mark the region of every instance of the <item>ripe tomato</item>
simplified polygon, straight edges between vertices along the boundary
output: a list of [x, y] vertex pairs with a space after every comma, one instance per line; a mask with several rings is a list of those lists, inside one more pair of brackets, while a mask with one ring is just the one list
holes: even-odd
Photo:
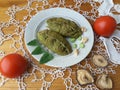
[[102, 16], [98, 18], [97, 18], [94, 23], [93, 26], [94, 31], [99, 35], [106, 37], [112, 36], [111, 35], [115, 30], [117, 25], [115, 19], [113, 17], [109, 16]]
[[28, 63], [24, 57], [18, 54], [14, 54], [16, 53], [12, 54], [9, 54], [2, 58], [0, 62], [0, 70], [1, 74], [9, 78], [14, 78], [19, 76], [24, 73], [27, 68]]

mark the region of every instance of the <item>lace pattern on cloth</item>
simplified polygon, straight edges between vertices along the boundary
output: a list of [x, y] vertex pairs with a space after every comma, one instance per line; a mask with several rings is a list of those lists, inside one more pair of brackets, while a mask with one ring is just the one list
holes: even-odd
[[[96, 86], [95, 84], [87, 85], [84, 87], [78, 84], [75, 78], [72, 78], [72, 76], [75, 76], [76, 72], [76, 70], [81, 68], [86, 69], [88, 69], [93, 75], [104, 73], [109, 73], [114, 74], [117, 72], [113, 69], [118, 66], [117, 65], [110, 62], [106, 50], [104, 49], [105, 47], [101, 39], [99, 39], [99, 36], [95, 35], [95, 43], [93, 48], [91, 52], [88, 57], [85, 58], [83, 63], [79, 63], [71, 67], [65, 68], [51, 68], [47, 69], [41, 66], [36, 65], [33, 61], [33, 59], [28, 53], [26, 49], [25, 51], [23, 36], [24, 38], [25, 26], [29, 20], [33, 15], [31, 13], [35, 12], [36, 13], [43, 9], [55, 7], [62, 7], [69, 8], [75, 10], [83, 15], [88, 19], [93, 21], [98, 17], [97, 14], [99, 6], [100, 5], [102, 5], [103, 1], [104, 0], [70, 0], [75, 4], [67, 4], [67, 1], [65, 0], [59, 0], [59, 2], [56, 2], [50, 3], [49, 0], [28, 0], [27, 5], [21, 7], [17, 6], [14, 5], [10, 7], [6, 13], [7, 14], [11, 17], [10, 18], [8, 22], [1, 22], [0, 25], [0, 57], [2, 57], [9, 53], [13, 53], [14, 52], [19, 53], [26, 57], [30, 63], [32, 67], [32, 69], [30, 72], [28, 71], [20, 77], [19, 77], [15, 79], [12, 79], [17, 81], [19, 90], [25, 90], [27, 87], [27, 82], [24, 81], [24, 79], [29, 77], [32, 76], [33, 76], [31, 82], [42, 81], [42, 85], [40, 88], [40, 90], [47, 90], [52, 85], [53, 81], [59, 78], [60, 78], [63, 80], [66, 87], [66, 90], [99, 90]], [[95, 54], [99, 54], [104, 56], [109, 62], [109, 66], [104, 68], [98, 68], [91, 63], [92, 56]], [[23, 17], [23, 19], [19, 20], [20, 19], [16, 19], [16, 15], [19, 11], [20, 12], [24, 10], [26, 10], [28, 14]], [[10, 80], [8, 78], [4, 78], [1, 74], [0, 76], [1, 80], [0, 82], [0, 86], [1, 86], [6, 82]], [[9, 42], [10, 43], [9, 48], [13, 49], [12, 50], [12, 52], [10, 51], [6, 51], [1, 49], [4, 47], [5, 47], [7, 42]], [[119, 40], [113, 40], [114, 44], [116, 44], [116, 48], [119, 53], [120, 51], [120, 47]], [[84, 4], [90, 5], [92, 8], [88, 11], [84, 9], [83, 11], [81, 8]], [[11, 28], [13, 25], [14, 29], [15, 30], [11, 30], [11, 32], [12, 33], [7, 33], [6, 28], [9, 30], [8, 28]], [[119, 12], [120, 11], [119, 6], [120, 8], [120, 5], [116, 5], [114, 6], [115, 8], [114, 9]], [[48, 76], [49, 74], [51, 79], [48, 81], [44, 79]], [[35, 7], [31, 7], [34, 2], [39, 2], [37, 3], [36, 3]], [[36, 72], [38, 72], [40, 73], [40, 77], [37, 76]], [[66, 72], [68, 73], [67, 77], [65, 73]], [[73, 83], [73, 81], [76, 81], [76, 83]], [[41, 4], [42, 2], [42, 6]]]

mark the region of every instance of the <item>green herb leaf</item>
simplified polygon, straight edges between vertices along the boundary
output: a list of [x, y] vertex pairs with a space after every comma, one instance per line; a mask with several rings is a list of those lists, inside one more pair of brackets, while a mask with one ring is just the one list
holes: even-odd
[[73, 44], [73, 48], [77, 48], [77, 44]]
[[85, 44], [84, 43], [80, 43], [80, 48], [84, 48], [85, 46]]
[[42, 54], [43, 52], [43, 55], [40, 60], [40, 64], [43, 64], [53, 59], [54, 58], [53, 55], [47, 52], [38, 44], [36, 39], [33, 40], [27, 43], [27, 45], [32, 46], [37, 46], [32, 52], [31, 54], [36, 55]]
[[55, 57], [51, 54], [47, 52], [45, 52], [41, 58], [40, 60], [40, 64], [42, 64], [46, 63], [54, 58]]
[[33, 55], [41, 54], [45, 51], [39, 46], [37, 46], [32, 52]]
[[30, 46], [34, 46], [38, 45], [37, 40], [35, 39], [31, 41], [26, 44]]
[[78, 40], [82, 40], [82, 36], [79, 36]]
[[75, 38], [70, 38], [70, 40], [73, 44], [76, 40]]

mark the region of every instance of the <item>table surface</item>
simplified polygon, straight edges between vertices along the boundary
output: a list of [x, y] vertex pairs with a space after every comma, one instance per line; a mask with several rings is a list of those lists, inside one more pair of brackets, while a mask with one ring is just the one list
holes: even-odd
[[[0, 0], [0, 21], [7, 22], [9, 20], [9, 16], [4, 13], [8, 10], [9, 7], [15, 4], [15, 5], [22, 6], [23, 6], [28, 3], [27, 2], [26, 0]], [[110, 74], [110, 76], [112, 79], [114, 83], [114, 86], [112, 90], [120, 90], [120, 66], [116, 67], [118, 68], [115, 68], [116, 72], [116, 74], [112, 75], [114, 74]], [[0, 86], [0, 90], [18, 90], [18, 86], [16, 82], [17, 81], [12, 80], [9, 80], [9, 81], [5, 83], [1, 88]], [[62, 79], [60, 78], [54, 81], [52, 86], [51, 86], [49, 90], [65, 90], [66, 88]], [[27, 82], [27, 90], [39, 90], [39, 89], [41, 86], [41, 82], [37, 82], [33, 83], [31, 82], [32, 76], [30, 77], [26, 79], [25, 78], [25, 82]], [[6, 52], [9, 52], [9, 49], [6, 47], [10, 44], [8, 43], [7, 43], [4, 49]], [[120, 5], [120, 0], [114, 0], [115, 3], [119, 3]], [[18, 18], [22, 18], [21, 17], [23, 13], [19, 13]], [[49, 0], [51, 2], [56, 1], [58, 0]], [[50, 67], [44, 66], [42, 67], [46, 67], [48, 68]], [[37, 64], [38, 64], [36, 61], [34, 62]], [[88, 8], [90, 7], [86, 7], [86, 9]], [[74, 68], [74, 67], [75, 66], [71, 67]], [[91, 23], [92, 25], [92, 22]], [[12, 27], [11, 28], [12, 30]], [[8, 32], [9, 34], [9, 31]]]

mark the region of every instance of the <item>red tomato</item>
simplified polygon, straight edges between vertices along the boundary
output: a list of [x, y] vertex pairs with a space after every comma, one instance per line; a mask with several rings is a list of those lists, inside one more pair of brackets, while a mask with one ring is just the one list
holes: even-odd
[[111, 35], [115, 30], [117, 25], [115, 19], [113, 17], [109, 16], [102, 16], [98, 18], [97, 18], [95, 22], [94, 23], [93, 28], [95, 32], [99, 35], [106, 37], [112, 36]]
[[1, 74], [9, 78], [14, 78], [19, 76], [25, 72], [27, 68], [28, 63], [24, 57], [18, 54], [9, 54], [7, 55], [1, 59], [0, 64], [0, 70]]

